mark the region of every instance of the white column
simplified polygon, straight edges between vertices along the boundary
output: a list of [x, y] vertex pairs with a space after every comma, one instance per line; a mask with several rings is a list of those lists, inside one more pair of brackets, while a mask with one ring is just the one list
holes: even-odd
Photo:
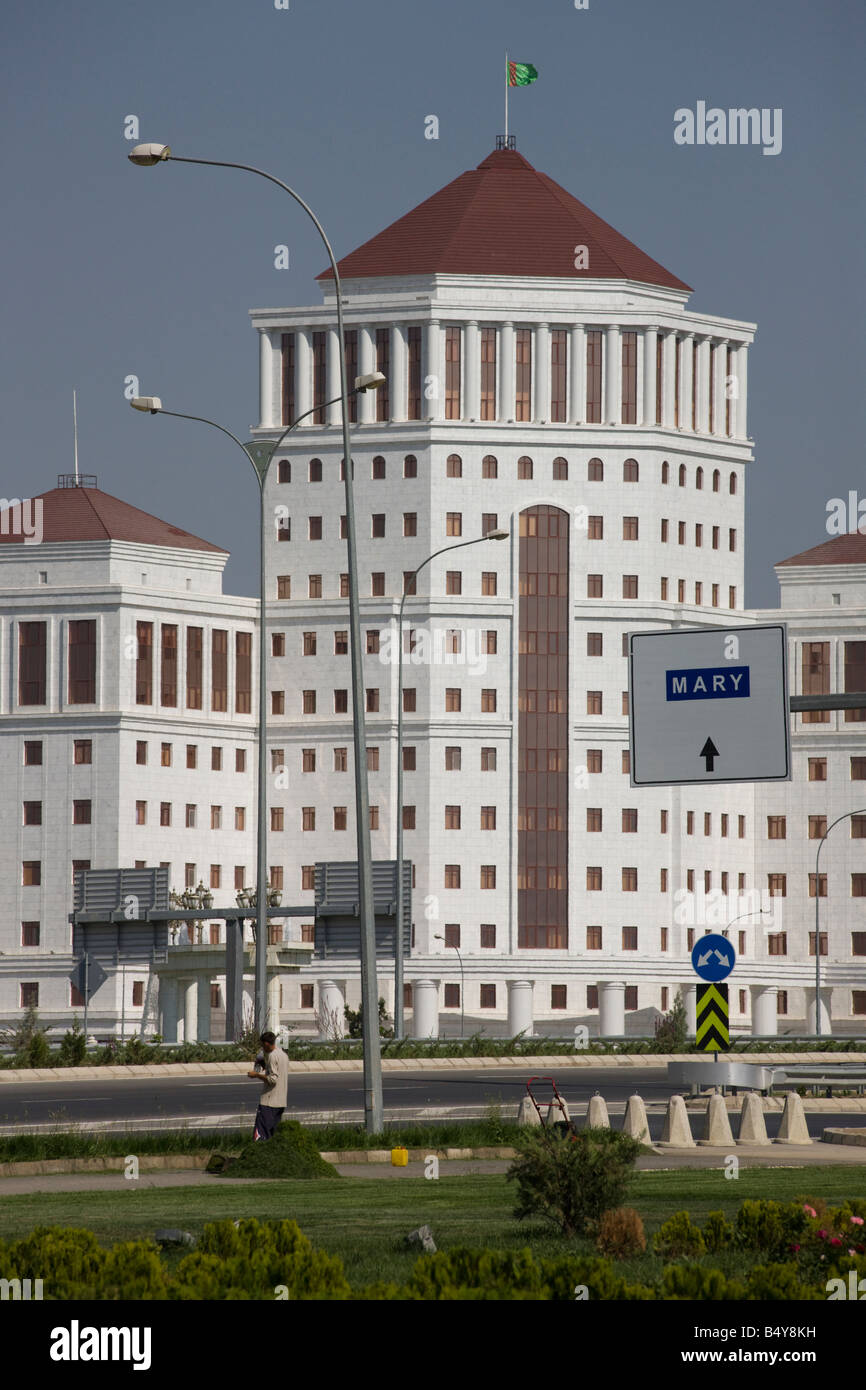
[[515, 385], [515, 347], [513, 322], [506, 321], [501, 325], [498, 360], [499, 390], [499, 420], [514, 422]]
[[663, 382], [662, 427], [670, 429], [674, 428], [674, 409], [676, 366], [675, 362], [676, 346], [676, 330], [666, 329], [663, 334]]
[[444, 376], [443, 343], [439, 320], [430, 319], [425, 326], [425, 348], [422, 379], [424, 400], [422, 404], [422, 412], [427, 419], [438, 421], [444, 419]]
[[763, 1036], [776, 1035], [778, 1030], [777, 998], [778, 994], [778, 986], [750, 985], [752, 1015], [751, 1028], [752, 1036]]
[[[327, 329], [326, 354], [326, 399], [340, 398], [341, 388], [340, 365], [340, 342], [336, 327], [332, 326]], [[326, 413], [326, 425], [335, 426], [341, 424], [342, 414], [341, 400], [337, 399], [334, 404], [328, 406]], [[348, 385], [350, 390], [354, 383], [350, 382]]]
[[210, 1042], [211, 1030], [211, 981], [209, 976], [203, 974], [198, 977], [197, 986], [197, 1035], [196, 1040], [200, 1042]]
[[679, 416], [681, 429], [692, 431], [692, 401], [693, 353], [694, 335], [688, 334], [683, 337], [680, 347], [681, 359]]
[[318, 1004], [319, 1035], [321, 1039], [334, 1039], [345, 1035], [344, 997], [337, 983], [329, 978], [319, 981]]
[[260, 365], [260, 427], [267, 428], [274, 424], [273, 357], [273, 346], [270, 334], [267, 329], [259, 330]]
[[[358, 375], [364, 375], [372, 373], [375, 369], [375, 338], [372, 330], [367, 326], [358, 326]], [[358, 394], [358, 423], [365, 424], [375, 420], [375, 392], [369, 391]]]
[[280, 979], [278, 975], [274, 975], [268, 980], [267, 989], [267, 1029], [277, 1033], [280, 1027]]
[[658, 327], [652, 326], [643, 329], [643, 393], [642, 424], [652, 426], [656, 423], [656, 365]]
[[463, 337], [464, 369], [463, 418], [476, 422], [480, 416], [480, 335], [477, 320], [470, 320], [466, 323]]
[[734, 370], [736, 375], [737, 395], [735, 407], [735, 425], [734, 432], [737, 438], [744, 439], [748, 438], [747, 426], [747, 363], [748, 345], [739, 343], [736, 348], [734, 356]]
[[625, 982], [599, 982], [599, 1033], [601, 1037], [622, 1036], [625, 1031], [624, 1017], [625, 1011], [624, 1006]]
[[[312, 405], [312, 338], [310, 328], [296, 328], [295, 359], [295, 384], [296, 418], [309, 411]], [[304, 424], [309, 425], [309, 418]]]
[[197, 1041], [198, 982], [195, 977], [182, 982], [184, 986], [184, 1043]]
[[605, 347], [603, 371], [604, 375], [604, 403], [603, 422], [610, 424], [621, 424], [621, 392], [622, 388], [621, 351], [620, 325], [608, 325], [605, 331]]
[[711, 357], [710, 352], [710, 338], [704, 337], [698, 342], [698, 359], [697, 363], [698, 379], [697, 402], [697, 431], [704, 434], [709, 433], [709, 378]]
[[[820, 990], [820, 1008], [821, 1033], [823, 1037], [829, 1037], [832, 1031], [831, 1016], [831, 989], [822, 986]], [[816, 1033], [816, 991], [814, 986], [805, 990], [807, 1011], [806, 1029], [808, 1033]]]
[[163, 974], [159, 976], [159, 1030], [164, 1041], [176, 1043], [178, 1039], [178, 982], [176, 977]]
[[508, 979], [507, 983], [508, 997], [508, 1035], [513, 1038], [522, 1032], [527, 1036], [533, 1036], [533, 986], [531, 980], [521, 979]]
[[414, 1038], [428, 1038], [438, 1036], [439, 1030], [438, 1005], [438, 980], [426, 979], [417, 979], [412, 982], [413, 1014], [413, 1026], [412, 1030]]
[[407, 420], [408, 400], [408, 345], [406, 325], [401, 323], [394, 323], [391, 328], [389, 381], [388, 388], [390, 416], [392, 421], [403, 421]]
[[725, 390], [726, 356], [727, 340], [718, 340], [712, 344], [712, 367], [714, 386], [713, 419], [711, 423], [711, 432], [718, 435], [724, 435], [725, 429], [726, 399]]
[[696, 1029], [697, 983], [691, 980], [686, 982], [680, 987], [687, 1018], [687, 1036], [694, 1039]]
[[533, 403], [532, 419], [539, 422], [550, 421], [550, 331], [548, 322], [541, 322], [535, 328], [532, 354], [534, 370]]
[[586, 399], [586, 347], [585, 330], [583, 325], [573, 325], [570, 334], [570, 397], [567, 417], [569, 421], [580, 423], [584, 420]]

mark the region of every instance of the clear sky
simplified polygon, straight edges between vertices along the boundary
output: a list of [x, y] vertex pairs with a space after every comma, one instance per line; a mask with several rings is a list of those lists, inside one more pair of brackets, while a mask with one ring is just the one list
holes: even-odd
[[[134, 414], [123, 397], [124, 377], [133, 374], [170, 409], [214, 417], [244, 439], [257, 418], [257, 352], [248, 309], [320, 302], [313, 276], [325, 266], [321, 245], [305, 215], [279, 190], [245, 173], [172, 165], [137, 170], [126, 160], [125, 117], [138, 116], [141, 140], [167, 141], [176, 153], [255, 164], [292, 184], [316, 210], [341, 256], [488, 154], [503, 126], [503, 53], [538, 67], [538, 82], [511, 94], [511, 124], [521, 153], [695, 289], [691, 308], [759, 324], [750, 359], [750, 430], [757, 448], [747, 487], [747, 604], [772, 607], [778, 599], [772, 563], [825, 540], [826, 503], [853, 490], [866, 499], [864, 456], [864, 37], [866, 10], [860, 0], [591, 0], [583, 11], [570, 0], [365, 0], [290, 0], [278, 11], [273, 0], [76, 0], [5, 0], [2, 16], [3, 189], [2, 496], [36, 495], [72, 468], [71, 392], [78, 389], [80, 465], [108, 491], [234, 551], [225, 576], [227, 592], [256, 592], [257, 491], [235, 446], [200, 426]], [[782, 108], [782, 150], [765, 156], [760, 146], [679, 146], [673, 141], [675, 110], [706, 106]], [[273, 268], [277, 243], [290, 246], [290, 269]], [[439, 140], [424, 139], [425, 116], [439, 117]]]

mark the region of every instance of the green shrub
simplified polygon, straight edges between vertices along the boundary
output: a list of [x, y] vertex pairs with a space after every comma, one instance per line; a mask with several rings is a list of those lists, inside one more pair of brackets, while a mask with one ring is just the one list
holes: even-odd
[[296, 1121], [284, 1120], [278, 1125], [272, 1139], [264, 1141], [250, 1140], [238, 1157], [221, 1168], [208, 1166], [208, 1170], [229, 1177], [312, 1178], [339, 1177], [337, 1169], [322, 1157], [311, 1134]]
[[682, 1211], [676, 1213], [663, 1224], [654, 1236], [653, 1245], [656, 1252], [666, 1258], [675, 1258], [685, 1256], [696, 1256], [704, 1253], [706, 1247], [702, 1231], [691, 1222], [689, 1212]]
[[791, 1252], [791, 1247], [802, 1243], [803, 1237], [808, 1229], [810, 1220], [800, 1203], [782, 1203], [766, 1200], [745, 1200], [736, 1218], [736, 1243], [742, 1248], [759, 1251], [770, 1260], [785, 1259]]
[[639, 1142], [624, 1134], [604, 1128], [590, 1128], [573, 1135], [558, 1131], [527, 1129], [514, 1141], [519, 1152], [507, 1173], [507, 1179], [517, 1184], [518, 1200], [514, 1212], [515, 1218], [539, 1217], [555, 1226], [566, 1236], [582, 1233], [599, 1221], [604, 1211], [622, 1205], [634, 1175], [634, 1161], [643, 1148]]
[[655, 1043], [657, 1052], [682, 1052], [687, 1045], [688, 1033], [688, 1020], [681, 990], [677, 990], [672, 1007], [669, 1012], [657, 1019], [655, 1023]]
[[826, 1294], [823, 1287], [820, 1293], [811, 1285], [801, 1280], [795, 1266], [790, 1263], [770, 1263], [752, 1269], [748, 1274], [746, 1298], [753, 1301], [826, 1300]]
[[274, 1299], [277, 1286], [284, 1286], [291, 1300], [328, 1299], [346, 1299], [351, 1292], [340, 1258], [315, 1250], [294, 1221], [260, 1223], [252, 1219], [238, 1222], [224, 1221], [206, 1225], [199, 1249], [182, 1259], [177, 1268], [169, 1296], [176, 1299]]
[[623, 1207], [604, 1212], [598, 1224], [596, 1246], [601, 1254], [617, 1258], [627, 1258], [638, 1254], [646, 1249], [646, 1238], [642, 1221], [638, 1212], [631, 1208]]
[[695, 1265], [669, 1265], [664, 1271], [661, 1283], [660, 1297], [666, 1301], [740, 1301], [744, 1296], [743, 1286], [739, 1281], [729, 1280], [719, 1271]]
[[709, 1213], [702, 1229], [703, 1238], [707, 1251], [714, 1253], [730, 1248], [734, 1243], [736, 1235], [735, 1228], [727, 1219], [722, 1211], [715, 1211]]
[[74, 1019], [72, 1029], [66, 1032], [61, 1041], [58, 1053], [58, 1061], [60, 1066], [67, 1067], [74, 1067], [82, 1065], [86, 1058], [86, 1038], [78, 1023], [78, 1019]]

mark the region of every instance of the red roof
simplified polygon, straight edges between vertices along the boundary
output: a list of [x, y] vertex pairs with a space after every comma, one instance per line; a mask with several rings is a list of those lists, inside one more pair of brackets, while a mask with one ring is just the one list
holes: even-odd
[[811, 549], [779, 562], [777, 567], [821, 565], [854, 564], [866, 564], [866, 534], [852, 533], [838, 536]]
[[[660, 265], [514, 150], [496, 150], [475, 169], [467, 171], [337, 263], [342, 278], [442, 273], [503, 276], [626, 279], [687, 291], [691, 288]], [[575, 247], [588, 247], [588, 268], [575, 269]], [[323, 280], [333, 277], [330, 267], [316, 278]]]
[[[128, 504], [96, 488], [84, 487], [58, 487], [43, 494], [37, 499], [42, 505], [42, 540], [51, 543], [73, 541], [114, 540], [226, 554], [223, 549]], [[25, 538], [20, 521], [10, 509], [0, 515], [0, 542], [22, 544]], [[31, 513], [25, 506], [23, 522], [28, 525]], [[9, 533], [15, 524], [19, 527], [14, 533]]]

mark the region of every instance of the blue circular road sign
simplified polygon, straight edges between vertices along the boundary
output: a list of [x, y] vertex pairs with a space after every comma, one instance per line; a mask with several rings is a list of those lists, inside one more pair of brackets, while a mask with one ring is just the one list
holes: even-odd
[[702, 980], [715, 983], [722, 981], [731, 973], [735, 965], [736, 955], [732, 944], [720, 934], [707, 934], [698, 939], [691, 953], [692, 966]]

